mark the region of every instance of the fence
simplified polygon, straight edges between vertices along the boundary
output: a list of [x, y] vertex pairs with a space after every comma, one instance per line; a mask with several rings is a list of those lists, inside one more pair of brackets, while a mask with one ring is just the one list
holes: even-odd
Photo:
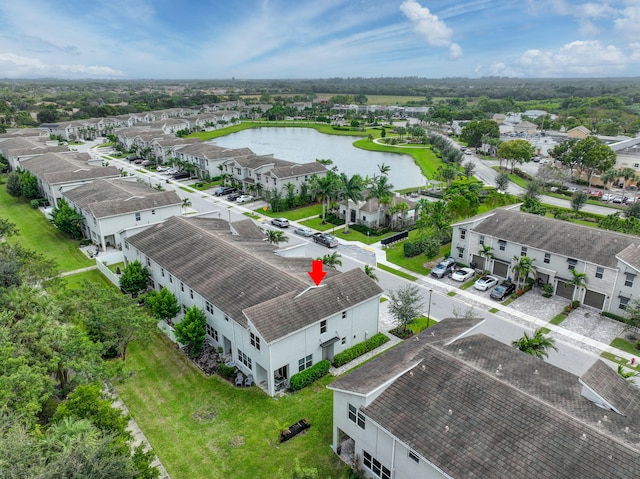
[[383, 247], [403, 240], [407, 238], [408, 238], [408, 231], [403, 231], [396, 234], [381, 240], [381, 243]]
[[106, 255], [102, 255], [95, 258], [97, 267], [100, 272], [116, 286], [119, 287], [119, 277], [108, 268], [108, 265], [119, 263], [124, 261], [124, 256], [122, 252], [117, 252]]

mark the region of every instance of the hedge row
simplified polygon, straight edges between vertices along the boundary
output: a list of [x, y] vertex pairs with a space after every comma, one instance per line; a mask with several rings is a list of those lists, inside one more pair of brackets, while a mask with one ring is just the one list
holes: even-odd
[[439, 241], [431, 236], [424, 235], [417, 238], [413, 241], [408, 240], [403, 243], [403, 252], [405, 257], [414, 257], [426, 252], [426, 257], [432, 257], [438, 254], [440, 246]]
[[296, 391], [301, 389], [319, 379], [328, 373], [330, 366], [330, 362], [327, 360], [322, 360], [311, 367], [301, 372], [295, 374], [291, 376], [289, 385], [291, 390]]
[[359, 343], [352, 347], [342, 352], [335, 355], [333, 362], [334, 367], [339, 367], [357, 358], [389, 341], [388, 337], [382, 333], [378, 333], [366, 341]]

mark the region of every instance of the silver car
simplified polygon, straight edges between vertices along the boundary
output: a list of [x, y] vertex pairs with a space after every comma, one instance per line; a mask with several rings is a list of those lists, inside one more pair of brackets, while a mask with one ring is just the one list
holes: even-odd
[[305, 237], [309, 237], [313, 234], [313, 230], [309, 228], [305, 227], [298, 227], [294, 229], [294, 233], [301, 236]]

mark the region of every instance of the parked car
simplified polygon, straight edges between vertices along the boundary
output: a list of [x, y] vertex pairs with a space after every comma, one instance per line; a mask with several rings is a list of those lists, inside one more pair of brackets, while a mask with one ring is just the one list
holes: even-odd
[[294, 229], [294, 233], [301, 236], [305, 237], [309, 237], [313, 235], [313, 231], [309, 228], [305, 227], [298, 227]]
[[251, 195], [240, 195], [236, 200], [237, 203], [244, 203], [252, 201], [255, 198]]
[[516, 285], [507, 281], [503, 281], [502, 283], [498, 285], [492, 290], [490, 294], [490, 298], [498, 300], [504, 300], [508, 296], [514, 293], [516, 289]]
[[578, 191], [578, 188], [573, 186], [567, 188], [567, 191], [573, 193]]
[[455, 265], [455, 259], [452, 257], [447, 257], [444, 261], [440, 262], [437, 266], [432, 269], [431, 275], [437, 278], [442, 278], [452, 272], [453, 268]]
[[164, 172], [168, 171], [169, 168], [164, 166], [158, 166], [156, 169], [157, 172]]
[[141, 165], [146, 167], [147, 166], [151, 165], [151, 162], [149, 160], [146, 160], [142, 161]]
[[475, 274], [475, 270], [471, 268], [467, 268], [465, 267], [454, 271], [451, 276], [451, 279], [462, 282], [466, 281], [472, 278]]
[[486, 291], [491, 288], [497, 285], [499, 281], [498, 277], [490, 275], [486, 275], [478, 279], [474, 284], [474, 288], [481, 291]]
[[241, 194], [237, 192], [234, 192], [228, 195], [227, 194], [226, 200], [235, 202], [241, 195]]
[[284, 218], [274, 218], [271, 220], [271, 224], [282, 228], [287, 228], [289, 227], [289, 223], [288, 219]]
[[166, 169], [166, 173], [170, 175], [172, 175], [178, 173], [178, 171], [172, 168], [171, 168], [167, 170]]
[[173, 177], [173, 179], [183, 179], [190, 178], [191, 174], [188, 172], [178, 171], [172, 175]]
[[604, 193], [602, 197], [602, 201], [607, 202], [613, 200], [613, 199], [615, 195], [608, 193]]
[[612, 200], [613, 203], [621, 204], [625, 201], [623, 201], [623, 197], [619, 196], [614, 196]]
[[236, 188], [230, 187], [221, 186], [214, 190], [214, 195], [217, 196], [222, 196], [227, 195], [233, 193], [234, 193], [238, 190]]
[[336, 248], [339, 244], [338, 240], [334, 237], [326, 233], [315, 233], [312, 237], [314, 242], [325, 246], [329, 248]]
[[134, 164], [142, 164], [143, 162], [143, 160], [139, 158], [135, 160], [134, 159]]

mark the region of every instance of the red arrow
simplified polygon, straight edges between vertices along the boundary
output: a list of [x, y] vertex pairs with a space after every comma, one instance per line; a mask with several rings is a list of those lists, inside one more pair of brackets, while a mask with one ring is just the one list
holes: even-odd
[[312, 271], [308, 273], [311, 278], [318, 287], [324, 277], [327, 273], [323, 271], [323, 264], [322, 260], [312, 260]]

